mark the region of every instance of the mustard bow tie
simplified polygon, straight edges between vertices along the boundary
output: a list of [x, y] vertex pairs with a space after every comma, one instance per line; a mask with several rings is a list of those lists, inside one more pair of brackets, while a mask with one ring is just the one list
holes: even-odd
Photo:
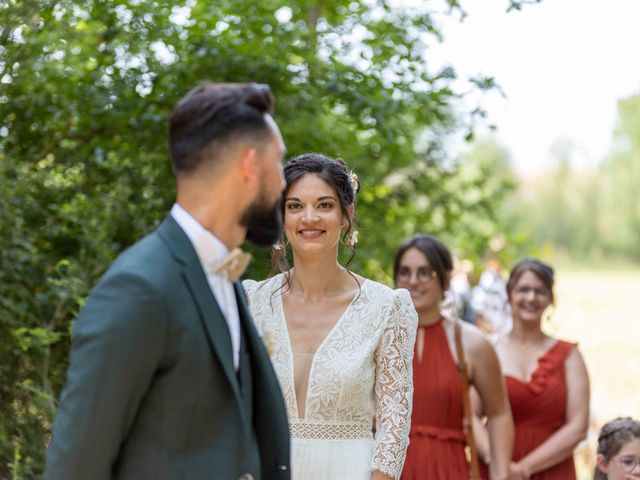
[[227, 279], [231, 282], [235, 282], [244, 272], [249, 264], [252, 257], [250, 254], [244, 252], [239, 248], [234, 248], [226, 257], [213, 268], [213, 273], [226, 273]]

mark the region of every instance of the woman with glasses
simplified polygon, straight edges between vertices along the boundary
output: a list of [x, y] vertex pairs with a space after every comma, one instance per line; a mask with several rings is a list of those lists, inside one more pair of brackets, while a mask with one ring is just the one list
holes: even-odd
[[[496, 349], [505, 378], [515, 426], [515, 439], [513, 453], [512, 474], [514, 479], [549, 480], [571, 480], [576, 478], [572, 453], [575, 447], [586, 437], [589, 413], [589, 380], [584, 361], [575, 344], [556, 339], [546, 334], [541, 327], [543, 317], [547, 308], [554, 303], [553, 287], [554, 283], [554, 273], [551, 267], [536, 259], [526, 258], [516, 264], [512, 270], [507, 285], [507, 293], [513, 319], [512, 330], [497, 340]], [[482, 441], [483, 432], [478, 430], [480, 452], [486, 441]]]
[[464, 426], [463, 386], [457, 367], [459, 361], [456, 348], [454, 327], [457, 321], [462, 325], [461, 340], [467, 369], [465, 373], [483, 401], [487, 417], [490, 442], [491, 479], [508, 478], [513, 432], [513, 426], [501, 371], [495, 352], [489, 343], [475, 327], [443, 312], [441, 305], [449, 286], [453, 266], [452, 257], [447, 247], [432, 235], [415, 235], [398, 249], [394, 263], [394, 279], [397, 287], [408, 289], [417, 312], [419, 321], [413, 362], [414, 390], [409, 449], [402, 476], [402, 480], [470, 479], [469, 467], [465, 454], [466, 440]]
[[597, 457], [597, 464], [594, 474], [594, 480], [624, 480], [640, 478], [640, 422], [630, 417], [614, 419], [603, 426], [598, 438]]

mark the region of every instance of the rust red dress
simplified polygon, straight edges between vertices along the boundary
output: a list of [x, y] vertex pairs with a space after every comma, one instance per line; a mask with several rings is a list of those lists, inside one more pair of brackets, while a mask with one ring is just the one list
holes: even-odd
[[[517, 461], [521, 459], [544, 442], [565, 423], [567, 400], [567, 391], [564, 364], [575, 344], [559, 340], [554, 346], [538, 359], [538, 365], [529, 382], [525, 383], [510, 376], [505, 376], [508, 393], [515, 426], [515, 438], [513, 454], [513, 460]], [[576, 478], [572, 454], [563, 461], [543, 471], [531, 476], [531, 480], [575, 480]]]
[[422, 358], [418, 359], [417, 353], [419, 349], [417, 343], [413, 362], [414, 390], [410, 437], [410, 441], [401, 480], [467, 480], [469, 476], [465, 453], [465, 436], [462, 428], [464, 412], [462, 401], [462, 388], [455, 362], [452, 356], [442, 322], [431, 325], [418, 327], [424, 330], [422, 342]]

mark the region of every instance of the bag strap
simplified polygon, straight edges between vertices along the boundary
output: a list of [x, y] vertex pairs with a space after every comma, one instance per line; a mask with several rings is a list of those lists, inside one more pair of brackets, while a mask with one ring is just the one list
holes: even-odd
[[467, 366], [462, 345], [461, 329], [460, 321], [456, 319], [454, 325], [454, 334], [458, 363], [457, 367], [462, 385], [462, 396], [464, 411], [466, 422], [466, 437], [470, 455], [470, 478], [473, 480], [480, 480], [479, 466], [477, 452], [473, 432], [473, 415], [469, 393], [469, 382]]

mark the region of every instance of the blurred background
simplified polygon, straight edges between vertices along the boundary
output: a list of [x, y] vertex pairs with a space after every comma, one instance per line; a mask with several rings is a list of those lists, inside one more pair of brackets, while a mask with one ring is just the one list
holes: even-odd
[[[149, 0], [24, 1], [0, 0], [0, 478], [40, 479], [56, 401], [64, 381], [72, 323], [87, 294], [117, 254], [160, 223], [173, 202], [174, 188], [166, 146], [167, 115], [177, 100], [201, 80], [269, 83], [277, 98], [276, 114], [291, 156], [314, 150], [344, 159], [358, 174], [362, 187], [356, 211], [360, 242], [353, 270], [389, 284], [393, 250], [417, 231], [435, 234], [447, 243], [459, 259], [470, 286], [475, 286], [489, 264], [504, 277], [517, 258], [534, 255], [554, 265], [557, 275], [557, 304], [545, 326], [548, 332], [579, 343], [592, 378], [592, 434], [577, 456], [582, 479], [590, 478], [596, 432], [603, 423], [619, 414], [640, 417], [639, 379], [640, 287], [640, 64], [634, 60], [640, 39], [640, 5], [632, 0], [611, 0], [606, 2], [489, 0], [484, 2], [408, 0], [183, 1]], [[270, 269], [266, 252], [255, 251], [248, 277], [264, 278]]]

